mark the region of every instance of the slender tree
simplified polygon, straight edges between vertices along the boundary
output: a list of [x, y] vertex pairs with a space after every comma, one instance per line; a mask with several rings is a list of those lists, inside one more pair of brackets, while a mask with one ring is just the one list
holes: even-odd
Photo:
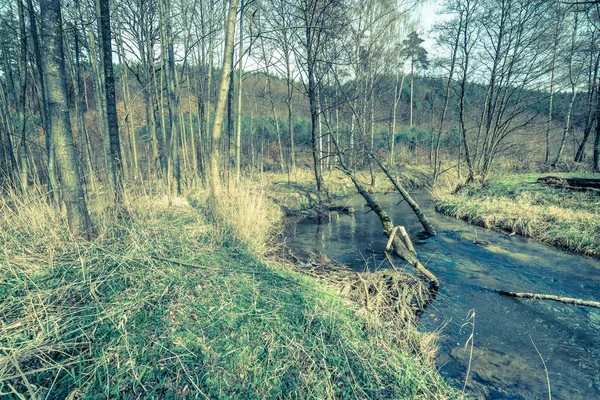
[[99, 0], [99, 9], [100, 20], [97, 22], [100, 24], [102, 55], [102, 61], [104, 73], [104, 90], [106, 98], [106, 117], [108, 124], [109, 156], [107, 163], [112, 166], [108, 169], [110, 188], [115, 204], [119, 206], [122, 204], [123, 196], [122, 171], [123, 173], [122, 160], [116, 104], [115, 85], [112, 57], [112, 38], [109, 0]]
[[210, 160], [211, 180], [211, 195], [214, 200], [220, 199], [222, 188], [219, 165], [220, 159], [219, 143], [221, 139], [224, 120], [225, 108], [228, 93], [230, 77], [232, 70], [232, 55], [234, 47], [235, 35], [235, 27], [238, 4], [239, 0], [230, 0], [226, 23], [224, 51], [222, 69], [214, 121], [212, 133], [212, 139]]
[[414, 77], [415, 69], [425, 69], [429, 68], [428, 53], [422, 45], [424, 41], [414, 30], [403, 43], [403, 47], [401, 51], [401, 56], [406, 60], [410, 62], [410, 98], [409, 111], [410, 115], [409, 120], [410, 127], [413, 127], [413, 106], [414, 84]]
[[63, 43], [63, 25], [60, 0], [40, 0], [40, 5], [42, 18], [43, 46], [45, 50], [43, 54], [43, 71], [47, 82], [48, 96], [48, 111], [50, 135], [55, 143], [55, 149], [59, 168], [62, 196], [66, 207], [68, 223], [71, 230], [76, 235], [89, 238], [94, 234], [94, 229], [89, 216], [76, 156], [67, 97], [68, 88], [67, 83], [67, 73], [65, 65]]

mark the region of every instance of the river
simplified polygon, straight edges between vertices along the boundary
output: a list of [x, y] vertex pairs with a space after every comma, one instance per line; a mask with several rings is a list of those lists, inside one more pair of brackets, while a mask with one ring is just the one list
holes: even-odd
[[[435, 212], [433, 202], [425, 195], [415, 197], [438, 232], [436, 237], [426, 238], [421, 235], [422, 229], [410, 208], [396, 195], [376, 195], [380, 203], [390, 214], [395, 224], [404, 225], [412, 238], [420, 258], [440, 280], [441, 288], [436, 300], [426, 311], [420, 322], [420, 329], [440, 332], [438, 363], [441, 372], [455, 387], [462, 388], [471, 358], [467, 394], [477, 398], [500, 399], [548, 399], [548, 385], [542, 357], [546, 365], [554, 399], [600, 399], [600, 309], [573, 306], [550, 301], [513, 299], [498, 295], [495, 290], [517, 291], [552, 294], [600, 301], [600, 260], [569, 253], [537, 241], [517, 236], [510, 236], [500, 231], [483, 229]], [[356, 211], [353, 215], [341, 214], [323, 218], [309, 217], [290, 222], [286, 229], [287, 245], [297, 254], [323, 254], [356, 270], [387, 268], [382, 251], [386, 243], [379, 220], [373, 212], [366, 213], [362, 197], [354, 196], [339, 203], [355, 207]], [[465, 349], [473, 327], [467, 322], [474, 309], [474, 331], [472, 352], [469, 344]], [[489, 241], [489, 245], [475, 245], [474, 238]], [[404, 265], [398, 258], [397, 265]]]

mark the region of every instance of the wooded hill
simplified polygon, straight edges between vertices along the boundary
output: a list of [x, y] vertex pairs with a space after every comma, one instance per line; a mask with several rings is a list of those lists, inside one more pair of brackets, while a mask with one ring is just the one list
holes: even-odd
[[[444, 165], [465, 164], [471, 177], [489, 175], [500, 158], [519, 164], [540, 162], [555, 166], [574, 159], [600, 169], [598, 94], [599, 37], [598, 8], [587, 4], [562, 5], [538, 0], [521, 5], [499, 1], [463, 0], [445, 5], [447, 18], [430, 33], [436, 36], [436, 58], [427, 53], [409, 20], [414, 4], [410, 0], [399, 2], [272, 1], [251, 3], [174, 0], [125, 0], [64, 3], [58, 0], [20, 0], [1, 5], [0, 48], [1, 165], [6, 181], [25, 190], [31, 182], [49, 183], [58, 178], [50, 126], [52, 107], [69, 112], [69, 121], [60, 122], [71, 129], [75, 145], [74, 154], [91, 189], [97, 179], [117, 181], [116, 172], [122, 169], [125, 179], [150, 179], [159, 176], [175, 183], [176, 190], [195, 181], [209, 182], [208, 174], [221, 165], [218, 174], [239, 177], [243, 172], [269, 168], [294, 171], [299, 161], [313, 169], [320, 189], [320, 171], [336, 166], [336, 154], [347, 154], [354, 169], [371, 165], [367, 152], [375, 152], [393, 166], [399, 161], [427, 161], [438, 175]], [[44, 9], [56, 10], [57, 21], [45, 20]]]

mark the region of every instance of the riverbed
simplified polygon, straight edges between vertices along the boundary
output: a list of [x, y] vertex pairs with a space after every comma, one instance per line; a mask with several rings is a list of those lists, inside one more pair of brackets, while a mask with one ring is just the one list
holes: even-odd
[[[466, 392], [475, 398], [508, 399], [548, 398], [548, 378], [553, 398], [558, 399], [600, 399], [600, 309], [573, 306], [550, 301], [513, 299], [498, 295], [495, 291], [500, 290], [553, 294], [600, 301], [600, 260], [566, 252], [540, 242], [494, 230], [488, 230], [436, 213], [431, 199], [424, 195], [415, 197], [439, 234], [434, 237], [426, 237], [410, 208], [396, 194], [376, 195], [383, 208], [389, 212], [395, 224], [406, 226], [421, 260], [441, 280], [441, 288], [436, 300], [421, 318], [420, 329], [440, 332], [438, 363], [441, 373], [455, 386], [462, 389], [470, 366]], [[386, 243], [380, 222], [375, 214], [366, 210], [364, 200], [357, 195], [340, 202], [356, 209], [354, 214], [336, 214], [325, 217], [308, 217], [291, 221], [286, 228], [287, 246], [302, 257], [316, 257], [323, 254], [358, 271], [388, 268], [382, 253]], [[472, 242], [477, 238], [490, 244], [478, 246]], [[469, 340], [473, 327], [474, 323], [473, 347]], [[396, 259], [397, 266], [404, 266], [402, 260]]]

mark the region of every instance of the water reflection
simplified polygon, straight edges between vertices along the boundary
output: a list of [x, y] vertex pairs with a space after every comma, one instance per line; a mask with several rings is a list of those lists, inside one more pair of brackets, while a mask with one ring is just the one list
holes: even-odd
[[[434, 330], [446, 324], [441, 333], [439, 363], [441, 371], [458, 387], [462, 387], [469, 360], [469, 349], [463, 349], [471, 330], [462, 327], [470, 309], [476, 309], [474, 347], [468, 389], [472, 396], [498, 399], [547, 398], [547, 383], [543, 365], [533, 345], [532, 340], [540, 351], [548, 368], [554, 398], [585, 399], [600, 398], [600, 309], [576, 307], [553, 302], [512, 299], [497, 295], [494, 290], [521, 291], [556, 294], [596, 300], [600, 300], [600, 264], [598, 260], [567, 253], [541, 243], [496, 231], [487, 231], [435, 213], [431, 201], [423, 197], [418, 199], [438, 231], [438, 237], [426, 238], [418, 235], [422, 229], [406, 204], [397, 205], [397, 196], [379, 196], [382, 204], [390, 213], [395, 223], [405, 225], [413, 238], [421, 259], [440, 278], [442, 285], [438, 299], [422, 318], [423, 329]], [[385, 242], [380, 223], [373, 213], [365, 214], [362, 198], [354, 197], [346, 201], [358, 211], [353, 215], [342, 215], [325, 219], [307, 218], [290, 224], [287, 233], [289, 246], [299, 253], [323, 254], [358, 270], [384, 268], [382, 253]], [[489, 245], [481, 246], [472, 244], [475, 237], [489, 241]]]

